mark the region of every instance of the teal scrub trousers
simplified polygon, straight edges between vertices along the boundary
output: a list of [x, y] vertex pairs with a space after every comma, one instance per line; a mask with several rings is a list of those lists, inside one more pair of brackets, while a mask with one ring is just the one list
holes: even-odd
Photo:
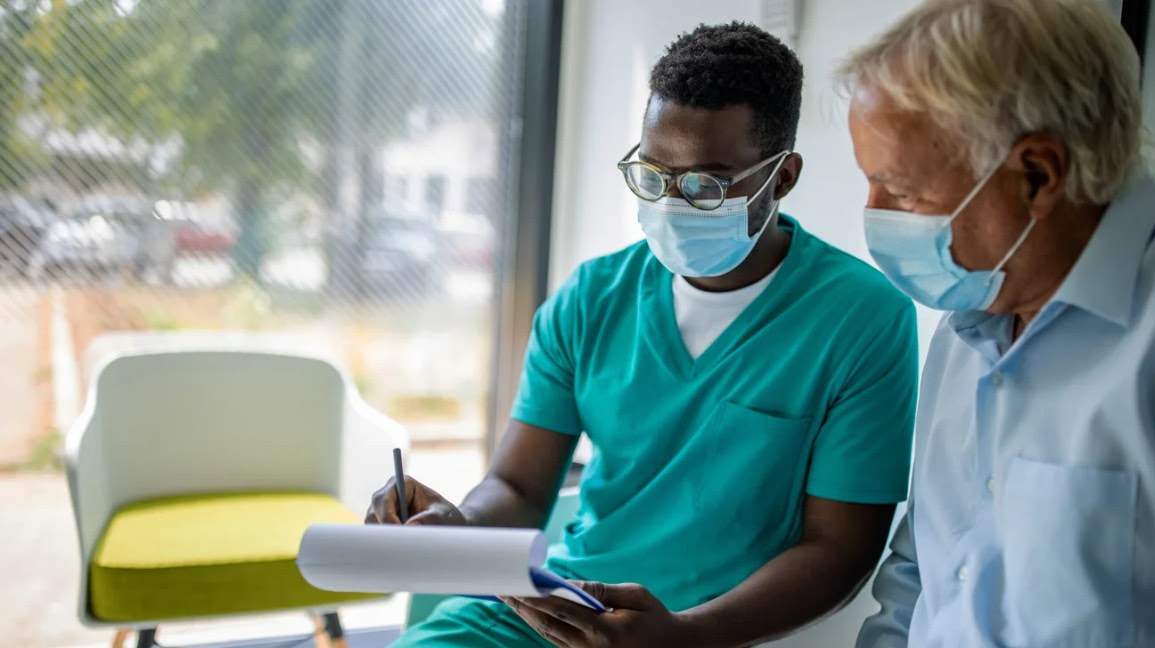
[[462, 598], [453, 598], [438, 606], [426, 620], [409, 628], [391, 648], [549, 648], [553, 645], [526, 625], [506, 604]]

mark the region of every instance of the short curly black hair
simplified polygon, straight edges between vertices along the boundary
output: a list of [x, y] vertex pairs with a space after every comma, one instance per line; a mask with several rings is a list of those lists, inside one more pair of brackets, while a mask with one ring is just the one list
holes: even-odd
[[652, 69], [650, 80], [651, 92], [677, 104], [714, 110], [737, 105], [748, 105], [755, 115], [754, 135], [764, 155], [768, 157], [786, 149], [793, 149], [799, 122], [803, 79], [802, 65], [792, 50], [775, 37], [755, 25], [736, 21], [725, 25], [703, 25], [678, 37]]

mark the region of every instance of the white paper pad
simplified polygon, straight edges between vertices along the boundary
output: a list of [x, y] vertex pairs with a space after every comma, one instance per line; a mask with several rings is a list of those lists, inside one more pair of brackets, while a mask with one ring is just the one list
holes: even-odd
[[505, 529], [462, 527], [315, 524], [306, 529], [296, 561], [304, 579], [318, 589], [330, 591], [376, 593], [403, 592], [481, 596], [512, 596], [535, 597], [554, 594], [599, 610], [605, 609], [579, 589], [539, 566], [545, 561], [547, 544], [541, 532], [530, 529]]

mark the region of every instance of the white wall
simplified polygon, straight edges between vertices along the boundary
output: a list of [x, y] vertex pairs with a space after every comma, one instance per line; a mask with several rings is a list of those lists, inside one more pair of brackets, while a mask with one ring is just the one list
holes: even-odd
[[[635, 200], [623, 183], [614, 163], [639, 139], [650, 68], [677, 35], [701, 23], [719, 23], [738, 19], [760, 23], [764, 3], [760, 0], [587, 0], [567, 3], [553, 243], [550, 281], [555, 287], [584, 259], [613, 251], [642, 237], [635, 216]], [[835, 63], [918, 2], [913, 0], [799, 0], [799, 26], [795, 46], [806, 75], [797, 150], [804, 158], [804, 170], [799, 185], [783, 203], [782, 210], [798, 218], [805, 228], [844, 250], [868, 259], [860, 220], [867, 185], [856, 167], [845, 122], [845, 101], [839, 97], [830, 75]], [[924, 350], [939, 317], [937, 313], [920, 309], [920, 342]]]
[[[862, 207], [867, 195], [867, 184], [856, 164], [846, 123], [846, 105], [831, 76], [834, 68], [850, 51], [884, 30], [891, 22], [917, 4], [917, 0], [803, 0], [800, 32], [796, 48], [807, 77], [803, 92], [802, 115], [796, 148], [804, 156], [804, 169], [800, 183], [783, 203], [783, 211], [795, 215], [808, 230], [836, 246], [869, 261], [862, 223]], [[919, 306], [920, 364], [941, 314]]]

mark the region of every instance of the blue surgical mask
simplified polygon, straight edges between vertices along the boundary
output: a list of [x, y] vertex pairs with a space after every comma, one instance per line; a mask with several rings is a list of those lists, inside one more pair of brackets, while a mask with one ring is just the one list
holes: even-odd
[[934, 309], [949, 311], [984, 310], [993, 304], [1005, 281], [1004, 267], [1022, 245], [1037, 221], [1033, 219], [1007, 253], [991, 271], [970, 271], [955, 262], [950, 250], [953, 235], [951, 224], [983, 188], [999, 167], [996, 166], [982, 178], [950, 216], [928, 216], [903, 211], [869, 208], [864, 209], [866, 239], [869, 251], [881, 270], [894, 285], [916, 301]]
[[638, 200], [638, 218], [652, 253], [672, 273], [690, 278], [721, 276], [733, 270], [747, 258], [773, 216], [777, 203], [773, 206], [761, 228], [751, 236], [749, 229], [749, 217], [748, 208], [770, 184], [788, 153], [783, 151], [782, 156], [760, 189], [748, 198], [743, 196], [725, 200], [716, 210], [701, 210], [683, 199], [667, 197], [654, 201]]

